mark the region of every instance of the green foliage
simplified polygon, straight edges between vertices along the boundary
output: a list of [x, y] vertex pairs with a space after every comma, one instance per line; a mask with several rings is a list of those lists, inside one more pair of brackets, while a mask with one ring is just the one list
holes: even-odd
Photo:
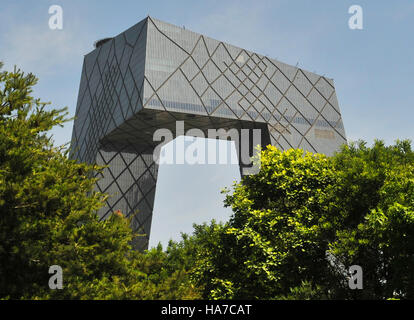
[[[180, 242], [171, 241], [165, 251], [159, 246], [143, 253], [131, 249], [133, 237], [128, 220], [119, 213], [99, 222], [96, 212], [103, 204], [106, 195], [94, 191], [95, 175], [101, 168], [68, 160], [67, 151], [54, 147], [48, 134], [51, 128], [66, 121], [67, 109], [49, 109], [46, 104], [30, 96], [37, 79], [31, 74], [27, 75], [16, 69], [12, 72], [0, 72], [0, 298], [71, 299], [363, 299], [414, 299], [414, 155], [409, 141], [399, 141], [390, 147], [378, 140], [370, 149], [364, 142], [352, 143], [332, 157], [292, 149], [283, 152], [271, 146], [260, 152], [261, 169], [258, 174], [245, 177], [227, 193], [225, 204], [233, 209], [233, 217], [226, 223], [195, 224], [193, 236], [183, 235]], [[363, 270], [363, 290], [351, 290], [348, 286], [348, 267], [359, 264]], [[48, 269], [52, 264], [63, 267], [63, 290], [50, 290]]]
[[[265, 298], [270, 299], [289, 292], [290, 288], [299, 286], [304, 281], [311, 281], [325, 277], [325, 272], [319, 265], [325, 261], [325, 253], [328, 243], [323, 243], [321, 235], [325, 230], [322, 200], [325, 188], [333, 182], [333, 173], [330, 169], [328, 159], [321, 155], [303, 154], [302, 150], [291, 150], [282, 152], [271, 146], [261, 154], [261, 171], [256, 175], [244, 177], [243, 183], [235, 185], [233, 194], [227, 196], [226, 204], [232, 206], [234, 214], [229, 223], [217, 232], [218, 244], [212, 245], [212, 258], [206, 257], [211, 263], [208, 270], [207, 264], [199, 266], [200, 279], [212, 283], [226, 283], [226, 299], [229, 292], [233, 292], [232, 298], [240, 299], [253, 298], [258, 299]], [[211, 292], [210, 297], [214, 294], [217, 299], [217, 292]]]
[[395, 145], [386, 147], [382, 141], [377, 141], [373, 147], [369, 148], [362, 142], [344, 148], [332, 161], [338, 173], [337, 202], [343, 205], [337, 210], [341, 217], [340, 224], [336, 229], [336, 239], [330, 243], [330, 252], [345, 265], [359, 264], [364, 270], [364, 289], [353, 293], [352, 297], [381, 299], [386, 298], [414, 298], [414, 153], [411, 149], [410, 141], [398, 141]]
[[[32, 87], [38, 82], [35, 76], [16, 69], [12, 72], [0, 71], [0, 298], [73, 299], [173, 299], [197, 297], [196, 290], [190, 285], [186, 271], [177, 267], [166, 268], [167, 253], [156, 250], [145, 253], [134, 252], [130, 244], [133, 237], [128, 220], [120, 214], [111, 216], [108, 220], [99, 221], [96, 212], [102, 205], [105, 195], [94, 191], [95, 178], [91, 178], [100, 168], [70, 161], [62, 148], [55, 148], [48, 133], [51, 128], [66, 122], [66, 109], [48, 109], [47, 104], [31, 97]], [[51, 265], [60, 265], [63, 270], [63, 290], [51, 290], [48, 286], [49, 277], [48, 270]]]
[[186, 266], [187, 249], [182, 248], [178, 244], [171, 241], [165, 252], [160, 245], [144, 253], [137, 253], [134, 264], [135, 268], [146, 274], [146, 279], [149, 284], [146, 289], [139, 298], [142, 299], [197, 299], [201, 298], [199, 291], [191, 281], [188, 274], [189, 270]]
[[[225, 225], [216, 223], [213, 219], [210, 224], [194, 225], [194, 231], [189, 241], [193, 249], [192, 251], [195, 258], [193, 266], [189, 271], [193, 281], [202, 292], [204, 298], [232, 298], [233, 287], [228, 281], [223, 281], [217, 276], [219, 272], [222, 277], [228, 279], [233, 274], [237, 275], [234, 254], [232, 250], [236, 247], [232, 239], [225, 234]], [[229, 239], [231, 242], [227, 242]]]
[[[280, 298], [327, 299], [361, 299], [414, 298], [414, 155], [408, 141], [397, 142], [394, 146], [386, 147], [382, 141], [376, 141], [373, 147], [369, 148], [362, 142], [345, 146], [334, 156], [329, 158], [318, 154], [305, 153], [301, 150], [289, 150], [282, 152], [271, 146], [261, 152], [261, 168], [259, 174], [244, 177], [241, 183], [235, 184], [233, 193], [227, 192], [226, 205], [231, 206], [234, 213], [230, 221], [225, 225], [204, 226], [203, 243], [198, 254], [198, 265], [193, 271], [205, 298], [268, 299]], [[362, 266], [364, 273], [364, 290], [349, 290], [347, 269], [354, 264]]]
[[320, 300], [324, 300], [328, 299], [323, 290], [320, 286], [316, 286], [316, 287], [311, 283], [307, 281], [304, 281], [300, 286], [292, 288], [290, 288], [290, 292], [286, 295], [284, 295], [276, 297], [276, 299], [281, 300], [313, 300], [317, 299]]

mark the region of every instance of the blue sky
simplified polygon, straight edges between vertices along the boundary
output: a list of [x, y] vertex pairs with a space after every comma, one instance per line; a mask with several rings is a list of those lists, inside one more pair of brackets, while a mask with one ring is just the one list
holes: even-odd
[[[0, 13], [0, 61], [4, 62], [7, 70], [16, 64], [25, 71], [35, 73], [40, 79], [35, 89], [35, 95], [57, 107], [68, 106], [70, 115], [74, 116], [83, 58], [85, 54], [91, 51], [95, 40], [118, 34], [149, 15], [161, 20], [175, 24], [225, 42], [289, 63], [334, 79], [346, 133], [349, 140], [363, 139], [371, 143], [376, 138], [384, 139], [388, 144], [403, 138], [414, 139], [413, 121], [414, 115], [414, 44], [413, 40], [414, 24], [414, 1], [403, 0], [395, 1], [332, 1], [278, 0], [234, 1], [228, 0], [214, 1], [164, 1], [62, 0], [58, 1], [34, 0], [19, 1], [1, 0]], [[233, 165], [162, 165], [159, 172], [159, 181], [154, 212], [152, 246], [157, 240], [165, 243], [170, 237], [177, 239], [180, 231], [191, 232], [193, 222], [200, 223], [211, 219], [226, 220], [231, 212], [223, 207], [220, 190], [240, 178], [238, 168]], [[63, 30], [50, 30], [48, 26], [49, 15], [48, 10], [54, 3], [63, 7]], [[363, 30], [352, 30], [348, 28], [349, 8], [353, 3], [363, 8]], [[71, 139], [72, 121], [63, 128], [54, 129], [53, 133], [56, 144], [63, 144]]]

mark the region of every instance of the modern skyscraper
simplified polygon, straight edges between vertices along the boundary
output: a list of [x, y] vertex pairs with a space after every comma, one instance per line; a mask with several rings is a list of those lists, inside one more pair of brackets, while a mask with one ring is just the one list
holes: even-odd
[[85, 56], [82, 73], [72, 139], [72, 157], [84, 162], [108, 165], [97, 184], [97, 189], [111, 195], [99, 213], [103, 219], [116, 210], [128, 215], [138, 212], [133, 219], [133, 229], [146, 236], [136, 239], [135, 246], [139, 249], [144, 249], [148, 246], [156, 186], [158, 166], [153, 157], [154, 150], [159, 142], [153, 140], [153, 133], [159, 128], [168, 128], [175, 132], [176, 121], [184, 121], [186, 129], [197, 128], [204, 132], [208, 129], [261, 129], [261, 145], [271, 144], [281, 149], [296, 148], [331, 155], [346, 139], [334, 86], [333, 80], [304, 70], [155, 19], [149, 16], [137, 24], [113, 38], [104, 39], [96, 43], [96, 49]]

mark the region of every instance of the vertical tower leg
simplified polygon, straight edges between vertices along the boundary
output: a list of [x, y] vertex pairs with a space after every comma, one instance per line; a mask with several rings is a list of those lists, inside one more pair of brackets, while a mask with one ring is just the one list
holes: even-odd
[[144, 250], [148, 248], [151, 226], [158, 170], [158, 164], [153, 161], [153, 153], [154, 149], [150, 148], [143, 150], [135, 150], [129, 146], [118, 150], [111, 145], [100, 149], [97, 156], [97, 164], [107, 166], [103, 171], [97, 184], [98, 190], [109, 195], [105, 205], [98, 213], [102, 220], [119, 210], [124, 215], [128, 217], [132, 217], [131, 226], [134, 232], [138, 234], [133, 241], [133, 247], [138, 250]]
[[[247, 128], [242, 129], [249, 129], [244, 132], [239, 133], [239, 141], [236, 145], [236, 149], [239, 161], [239, 167], [241, 178], [242, 178], [246, 175], [257, 173], [258, 168], [253, 167], [253, 164], [246, 160], [251, 157], [256, 156], [257, 151], [256, 149], [257, 145], [261, 146], [262, 150], [271, 143], [268, 129], [266, 125], [258, 124], [254, 124]], [[254, 130], [261, 130], [258, 132], [254, 133]]]

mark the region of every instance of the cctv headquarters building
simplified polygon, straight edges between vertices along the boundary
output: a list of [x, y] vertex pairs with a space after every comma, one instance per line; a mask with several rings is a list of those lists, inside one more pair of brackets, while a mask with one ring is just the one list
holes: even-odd
[[[154, 158], [154, 151], [160, 142], [154, 142], [153, 135], [158, 128], [166, 128], [175, 133], [176, 121], [184, 121], [185, 129], [197, 128], [205, 132], [209, 129], [261, 129], [261, 145], [270, 144], [280, 149], [299, 148], [312, 152], [331, 155], [345, 142], [346, 138], [333, 80], [270, 58], [152, 18], [148, 17], [115, 37], [103, 39], [95, 44], [96, 48], [85, 56], [82, 71], [71, 145], [71, 157], [83, 162], [105, 166], [96, 185], [96, 190], [109, 194], [106, 204], [98, 213], [103, 220], [118, 209], [126, 216], [132, 215], [132, 227], [135, 232], [146, 235], [134, 239], [134, 247], [140, 250], [148, 248], [158, 171], [158, 165]], [[243, 176], [243, 165], [240, 161], [240, 168]]]

